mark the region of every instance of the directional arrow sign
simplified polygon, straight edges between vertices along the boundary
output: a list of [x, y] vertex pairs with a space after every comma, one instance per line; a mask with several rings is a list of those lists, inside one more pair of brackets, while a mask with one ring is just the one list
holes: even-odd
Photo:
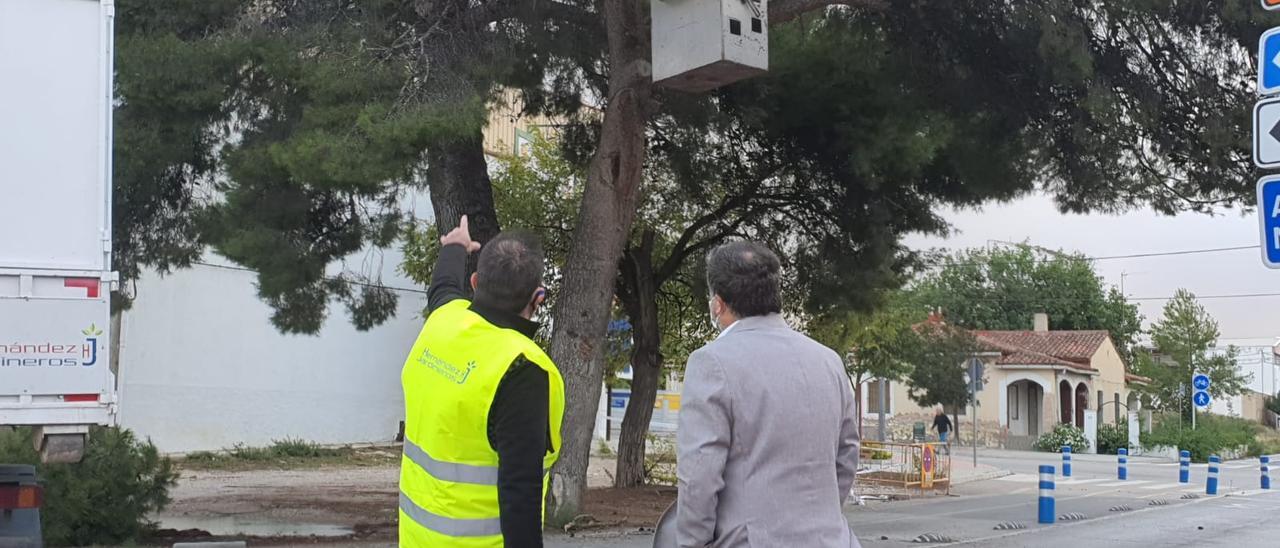
[[1280, 92], [1280, 26], [1268, 30], [1260, 37], [1258, 49], [1258, 77], [1257, 92], [1261, 95], [1271, 95]]
[[1280, 176], [1271, 176], [1260, 179], [1257, 187], [1259, 220], [1260, 224], [1263, 264], [1269, 268], [1280, 269]]
[[1193, 376], [1193, 381], [1192, 383], [1195, 390], [1199, 391], [1203, 391], [1208, 389], [1210, 385], [1210, 380], [1208, 376], [1204, 374], [1197, 374]]
[[1280, 98], [1261, 100], [1255, 104], [1253, 124], [1253, 156], [1255, 164], [1261, 168], [1273, 168], [1280, 167]]
[[1206, 392], [1202, 391], [1198, 391], [1193, 394], [1193, 403], [1198, 407], [1204, 408], [1209, 406], [1211, 401], [1210, 395]]

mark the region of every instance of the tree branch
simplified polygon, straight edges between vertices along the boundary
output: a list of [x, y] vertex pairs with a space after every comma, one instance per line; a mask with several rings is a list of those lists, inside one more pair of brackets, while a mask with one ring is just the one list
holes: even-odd
[[768, 15], [770, 23], [783, 23], [794, 19], [804, 13], [835, 5], [842, 5], [880, 10], [887, 9], [889, 0], [777, 0], [769, 3]]

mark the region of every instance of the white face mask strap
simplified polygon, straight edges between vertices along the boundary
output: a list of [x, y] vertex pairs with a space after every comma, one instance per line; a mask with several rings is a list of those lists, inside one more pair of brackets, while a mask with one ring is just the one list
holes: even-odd
[[713, 294], [709, 296], [709, 307], [708, 305], [710, 320], [711, 324], [714, 330], [718, 332], [722, 330], [719, 319], [719, 314], [716, 313], [715, 308], [715, 296]]

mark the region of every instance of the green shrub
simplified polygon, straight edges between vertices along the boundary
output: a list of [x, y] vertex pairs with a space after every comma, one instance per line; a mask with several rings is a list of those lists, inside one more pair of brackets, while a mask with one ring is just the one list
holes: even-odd
[[186, 462], [213, 462], [218, 460], [223, 457], [215, 453], [207, 451], [198, 451], [187, 454], [184, 459]]
[[647, 437], [644, 468], [646, 478], [650, 484], [661, 485], [676, 485], [677, 481], [676, 472], [676, 449], [672, 439], [655, 435], [651, 433]]
[[294, 466], [316, 466], [332, 463], [352, 464], [375, 463], [382, 464], [386, 453], [374, 452], [362, 453], [353, 447], [347, 446], [335, 448], [322, 446], [314, 442], [291, 438], [280, 439], [265, 447], [256, 447], [238, 443], [231, 447], [218, 452], [200, 451], [189, 453], [182, 461], [182, 466], [194, 469], [247, 469], [267, 467]]
[[1209, 414], [1199, 415], [1194, 431], [1188, 421], [1180, 421], [1178, 415], [1165, 415], [1158, 418], [1152, 432], [1142, 434], [1141, 439], [1144, 446], [1162, 446], [1190, 451], [1193, 461], [1206, 462], [1210, 455], [1219, 455], [1226, 450], [1246, 447], [1249, 454], [1258, 454], [1264, 448], [1257, 438], [1259, 424], [1243, 419]]
[[1083, 452], [1089, 448], [1090, 444], [1083, 431], [1072, 425], [1063, 423], [1057, 425], [1053, 430], [1040, 436], [1034, 444], [1035, 449], [1046, 452], [1059, 452], [1062, 446], [1071, 446], [1074, 452]]
[[614, 453], [608, 444], [608, 443], [603, 440], [598, 440], [597, 448], [596, 450], [598, 455], [602, 457], [613, 457]]
[[247, 446], [241, 443], [237, 443], [226, 451], [234, 459], [246, 461], [255, 461], [270, 460], [274, 456], [269, 448]]
[[268, 449], [271, 456], [277, 458], [315, 458], [338, 457], [344, 455], [344, 450], [335, 448], [323, 447], [313, 442], [289, 438], [281, 440], [275, 440]]
[[1119, 448], [1129, 448], [1128, 427], [1127, 423], [1119, 424], [1102, 424], [1098, 426], [1097, 436], [1098, 450], [1098, 454], [1117, 454]]
[[139, 442], [129, 430], [95, 427], [91, 431], [82, 461], [74, 464], [40, 464], [38, 455], [32, 446], [30, 429], [0, 430], [0, 462], [36, 465], [44, 492], [44, 504], [41, 510], [44, 539], [48, 545], [117, 545], [141, 539], [155, 528], [146, 517], [162, 509], [170, 502], [168, 491], [176, 482], [177, 477], [168, 458], [162, 457], [150, 442]]

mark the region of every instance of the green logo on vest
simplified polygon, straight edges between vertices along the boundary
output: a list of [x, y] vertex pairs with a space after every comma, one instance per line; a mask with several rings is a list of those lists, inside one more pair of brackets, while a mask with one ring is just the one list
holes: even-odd
[[465, 368], [459, 367], [431, 353], [429, 349], [424, 349], [417, 361], [448, 380], [460, 385], [465, 383], [470, 373], [476, 366], [476, 362], [472, 361], [468, 362]]

